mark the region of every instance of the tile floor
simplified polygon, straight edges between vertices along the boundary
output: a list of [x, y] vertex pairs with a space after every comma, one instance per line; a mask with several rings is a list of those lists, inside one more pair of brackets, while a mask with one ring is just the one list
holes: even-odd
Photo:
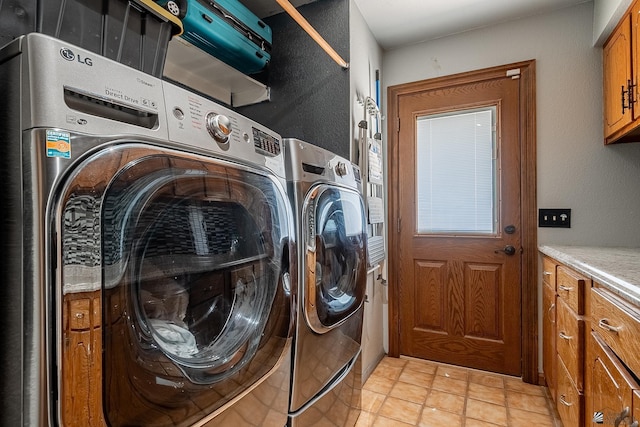
[[355, 427], [398, 427], [409, 426], [432, 427], [483, 427], [510, 426], [563, 427], [545, 387], [524, 383], [518, 378], [416, 359], [385, 357], [364, 384], [362, 394], [362, 412]]

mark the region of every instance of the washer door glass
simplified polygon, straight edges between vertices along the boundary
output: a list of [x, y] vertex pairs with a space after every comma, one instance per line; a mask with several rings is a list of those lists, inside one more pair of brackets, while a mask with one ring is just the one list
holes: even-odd
[[309, 325], [317, 332], [321, 333], [339, 325], [359, 308], [363, 301], [366, 285], [366, 226], [363, 202], [361, 196], [353, 190], [326, 185], [321, 185], [314, 188], [309, 192], [303, 210], [306, 214], [305, 221], [306, 239], [306, 269], [308, 276], [306, 277], [305, 314]]
[[[102, 401], [108, 425], [187, 425], [211, 414], [266, 377], [285, 360], [293, 331], [291, 291], [288, 276], [292, 225], [289, 205], [282, 184], [270, 174], [220, 160], [137, 144], [124, 144], [91, 156], [70, 179], [62, 198], [62, 252], [75, 254], [65, 258], [62, 272], [64, 300], [66, 305], [85, 295], [98, 298], [98, 314], [102, 348], [97, 347], [103, 364], [96, 374], [102, 382]], [[84, 272], [93, 271], [96, 264], [102, 273], [97, 296], [93, 294], [95, 287]], [[73, 366], [63, 361], [65, 376], [73, 375]]]

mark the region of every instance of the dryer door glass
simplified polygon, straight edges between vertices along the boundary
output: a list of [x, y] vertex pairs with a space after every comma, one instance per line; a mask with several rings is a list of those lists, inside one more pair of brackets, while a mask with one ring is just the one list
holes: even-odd
[[[282, 187], [272, 176], [221, 161], [169, 151], [125, 145], [91, 159], [70, 183], [63, 204], [68, 224], [63, 227], [63, 242], [80, 254], [78, 246], [86, 244], [100, 247], [102, 271], [102, 348], [103, 403], [108, 425], [171, 425], [177, 420], [196, 421], [213, 412], [258, 382], [281, 362], [291, 337], [291, 296], [288, 282], [290, 213]], [[72, 224], [85, 205], [95, 213], [90, 237]], [[68, 278], [78, 267], [69, 265], [62, 272]], [[64, 293], [84, 292], [84, 289], [66, 287]]]
[[339, 325], [359, 308], [363, 301], [366, 285], [366, 226], [363, 203], [360, 195], [355, 191], [327, 185], [321, 185], [311, 190], [308, 196], [305, 209], [307, 252], [306, 260], [310, 263], [305, 271], [310, 271], [312, 276], [307, 278], [305, 313], [309, 324], [317, 332], [322, 332]]

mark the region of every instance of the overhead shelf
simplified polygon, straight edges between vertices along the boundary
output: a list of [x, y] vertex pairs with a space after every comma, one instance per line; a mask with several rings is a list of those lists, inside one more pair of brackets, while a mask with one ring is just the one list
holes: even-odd
[[270, 100], [270, 91], [269, 87], [231, 67], [179, 37], [175, 37], [169, 42], [164, 69], [164, 76], [211, 97], [234, 107], [249, 105]]

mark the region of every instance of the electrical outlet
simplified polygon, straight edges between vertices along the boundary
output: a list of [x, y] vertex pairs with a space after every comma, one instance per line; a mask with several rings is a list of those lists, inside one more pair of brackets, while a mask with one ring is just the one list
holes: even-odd
[[539, 209], [539, 227], [547, 227], [570, 228], [571, 226], [571, 209]]

